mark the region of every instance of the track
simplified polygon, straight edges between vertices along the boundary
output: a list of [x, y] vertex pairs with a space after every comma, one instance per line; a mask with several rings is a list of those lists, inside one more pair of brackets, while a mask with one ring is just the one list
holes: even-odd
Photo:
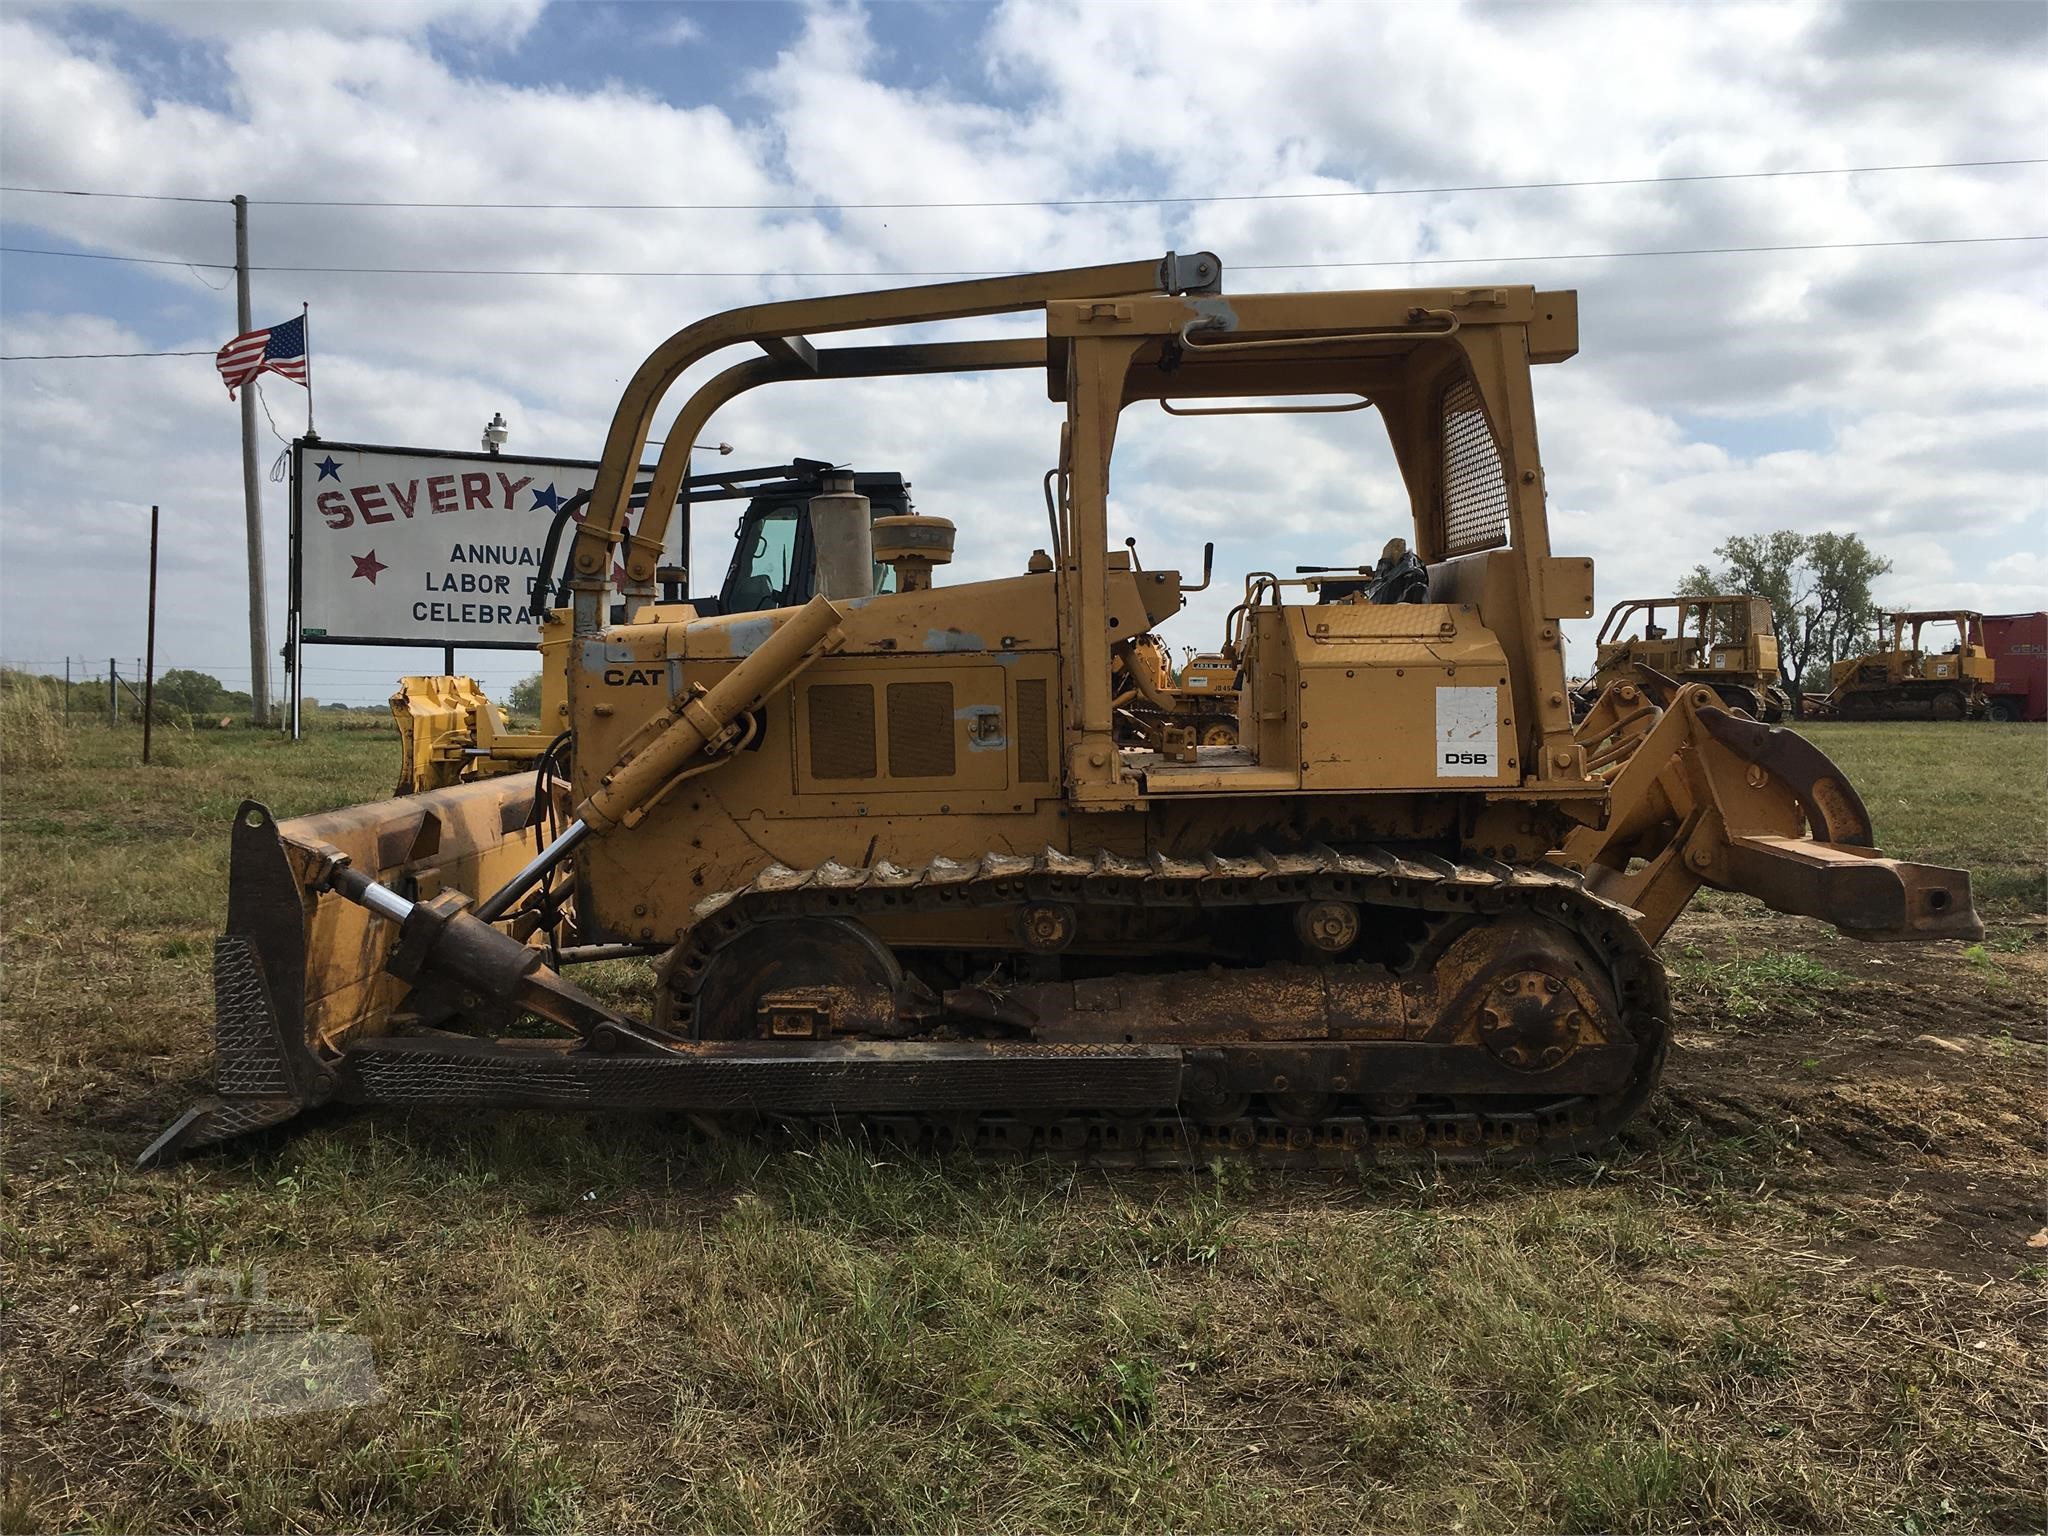
[[[1333, 1165], [1384, 1152], [1460, 1157], [1554, 1158], [1605, 1143], [1646, 1101], [1663, 1062], [1670, 1019], [1664, 970], [1625, 912], [1556, 867], [1451, 861], [1417, 852], [1316, 847], [1294, 852], [1199, 858], [989, 854], [976, 861], [937, 859], [920, 866], [766, 868], [747, 886], [705, 899], [695, 927], [662, 963], [655, 1025], [680, 1037], [729, 1038], [755, 1027], [718, 1006], [719, 996], [760, 996], [753, 976], [720, 975], [810, 947], [828, 924], [915, 931], [922, 915], [997, 908], [1027, 935], [1033, 914], [1064, 913], [1074, 930], [1135, 925], [1202, 935], [1265, 921], [1269, 931], [1306, 907], [1337, 902], [1359, 914], [1358, 951], [1388, 928], [1421, 934], [1367, 964], [1329, 955], [1319, 968], [1281, 959], [1224, 969], [1123, 971], [1091, 980], [1126, 1000], [1111, 1028], [1059, 1007], [1079, 989], [1069, 981], [972, 984], [942, 992], [917, 981], [920, 956], [909, 946], [880, 957], [870, 990], [889, 1002], [866, 1010], [877, 1029], [905, 1037], [899, 1004], [906, 995], [931, 1000], [919, 1029], [930, 1039], [976, 1031], [1042, 1041], [1168, 1043], [1182, 1050], [1183, 1094], [1174, 1110], [1142, 1114], [1013, 1106], [970, 1114], [706, 1117], [721, 1130], [770, 1129], [798, 1135], [853, 1130], [890, 1142], [1072, 1157], [1106, 1164], [1184, 1166], [1227, 1153], [1295, 1166]], [[1495, 985], [1538, 991], [1577, 966], [1589, 979], [1560, 995], [1610, 998], [1609, 1017], [1577, 1029], [1543, 1071], [1509, 1066], [1499, 1036], [1472, 1027], [1475, 994]], [[1294, 1022], [1248, 1013], [1242, 997], [1278, 989]], [[1460, 962], [1512, 935], [1515, 970]], [[1384, 1013], [1347, 1012], [1343, 1001], [1379, 986], [1398, 1000]]]

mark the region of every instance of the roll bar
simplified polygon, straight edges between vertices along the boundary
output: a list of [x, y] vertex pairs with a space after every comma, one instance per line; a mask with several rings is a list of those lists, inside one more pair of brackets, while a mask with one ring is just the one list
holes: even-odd
[[650, 548], [648, 534], [665, 530], [666, 515], [685, 479], [694, 435], [711, 408], [758, 384], [784, 378], [879, 376], [885, 373], [956, 371], [976, 367], [1016, 367], [1045, 362], [1045, 342], [1029, 341], [1036, 355], [972, 361], [1024, 343], [940, 344], [905, 348], [816, 349], [807, 338], [817, 332], [849, 331], [1042, 309], [1048, 301], [1157, 293], [1208, 293], [1220, 290], [1222, 262], [1211, 253], [1168, 254], [1163, 259], [775, 302], [726, 311], [679, 330], [645, 359], [626, 386], [610, 427], [591, 498], [591, 514], [581, 525], [570, 555], [579, 630], [603, 610], [611, 563], [628, 515], [631, 484], [661, 398], [688, 368], [719, 349], [747, 341], [758, 343], [767, 356], [728, 369], [697, 391], [666, 435], [648, 496], [649, 523], [661, 519], [662, 530], [645, 527], [631, 540], [627, 576], [630, 585], [652, 581], [659, 543]]

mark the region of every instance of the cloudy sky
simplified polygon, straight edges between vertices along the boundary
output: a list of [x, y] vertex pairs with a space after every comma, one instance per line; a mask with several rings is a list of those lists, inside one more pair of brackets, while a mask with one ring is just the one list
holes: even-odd
[[[707, 312], [760, 299], [892, 284], [900, 273], [1023, 270], [1214, 249], [1234, 290], [1516, 281], [1580, 291], [1582, 354], [1537, 376], [1555, 549], [1597, 558], [1601, 601], [1661, 591], [1730, 532], [1857, 529], [1895, 563], [1884, 599], [2008, 611], [2048, 606], [2048, 244], [1987, 238], [2048, 234], [2048, 165], [1394, 195], [1408, 189], [2048, 158], [2048, 8], [2038, 3], [1627, 7], [1122, 4], [624, 5], [438, 0], [0, 7], [0, 179], [9, 187], [251, 200], [253, 266], [436, 270], [256, 272], [258, 324], [313, 306], [319, 426], [329, 438], [470, 448], [494, 410], [510, 419], [514, 451], [594, 457], [622, 381], [660, 337]], [[167, 508], [160, 660], [248, 684], [238, 420], [205, 356], [0, 363], [0, 658], [17, 663], [140, 652], [148, 504]], [[1218, 541], [1218, 592], [1168, 629], [1176, 643], [1213, 645], [1222, 606], [1245, 570], [1368, 558], [1399, 525], [1371, 417], [1193, 423], [1132, 411], [1121, 443], [1114, 520], [1149, 563], [1196, 565], [1204, 538]], [[713, 423], [748, 464], [802, 455], [906, 473], [922, 509], [957, 520], [963, 576], [1020, 569], [1042, 527], [1037, 479], [1055, 450], [1058, 417], [1037, 380], [1013, 377], [759, 391]], [[47, 196], [0, 192], [0, 245], [0, 270], [5, 353], [211, 351], [235, 331], [229, 274], [232, 246], [231, 210], [217, 203]], [[312, 651], [309, 693], [376, 701], [422, 652]], [[272, 639], [283, 634], [285, 493], [266, 480]], [[274, 378], [262, 390], [281, 432], [304, 425], [304, 392]], [[1601, 253], [1855, 244], [1861, 248], [1603, 259]], [[658, 213], [458, 204], [750, 204]], [[735, 276], [462, 276], [468, 268]], [[723, 515], [700, 523], [697, 560], [722, 568]], [[498, 687], [529, 667], [470, 654], [462, 663]]]

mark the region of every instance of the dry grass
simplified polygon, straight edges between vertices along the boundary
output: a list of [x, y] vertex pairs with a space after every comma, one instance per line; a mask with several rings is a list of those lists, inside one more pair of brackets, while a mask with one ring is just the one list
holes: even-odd
[[63, 717], [61, 686], [50, 679], [11, 670], [0, 674], [0, 773], [44, 772], [61, 766], [68, 754], [70, 740]]
[[[284, 814], [382, 794], [396, 749], [387, 735], [326, 732], [301, 748], [233, 732], [192, 737], [171, 769], [133, 766], [134, 733], [76, 734], [66, 764], [10, 780], [5, 812], [6, 1321], [0, 1400], [9, 1470], [0, 1529], [349, 1530], [823, 1529], [2022, 1530], [2041, 1526], [2044, 1437], [2027, 1349], [2039, 1342], [2043, 1274], [2004, 1234], [2039, 1217], [1983, 1201], [2042, 1172], [2032, 1131], [2006, 1127], [2044, 1053], [2028, 1033], [1978, 1028], [1968, 1058], [1904, 1051], [1867, 1018], [1832, 1026], [1809, 1011], [1846, 997], [1875, 1017], [1895, 1001], [1806, 925], [1761, 946], [1715, 919], [1690, 919], [1675, 938], [1696, 948], [1672, 1090], [1629, 1143], [1600, 1161], [1512, 1172], [1411, 1168], [1311, 1178], [1223, 1168], [1190, 1178], [878, 1156], [844, 1143], [801, 1154], [702, 1144], [665, 1120], [353, 1115], [150, 1176], [125, 1171], [140, 1143], [199, 1087], [206, 1071], [207, 941], [218, 921], [227, 819], [247, 788]], [[384, 1396], [345, 1411], [269, 1423], [206, 1425], [166, 1416], [130, 1395], [120, 1370], [142, 1341], [152, 1276], [194, 1265], [265, 1271], [271, 1292], [372, 1343]], [[1829, 1034], [1870, 1044], [1791, 1112], [1723, 1065]], [[1949, 955], [1942, 974], [2017, 1019], [2043, 968], [2021, 929], [2001, 929], [1976, 962]], [[2005, 850], [1998, 880], [2044, 852], [2023, 785], [1943, 829]], [[1896, 1090], [1938, 1136], [1857, 1157], [1844, 1139]], [[1882, 833], [1908, 853], [1901, 816], [1873, 795]], [[1981, 1252], [1951, 1235], [1973, 1228], [1998, 1238]]]

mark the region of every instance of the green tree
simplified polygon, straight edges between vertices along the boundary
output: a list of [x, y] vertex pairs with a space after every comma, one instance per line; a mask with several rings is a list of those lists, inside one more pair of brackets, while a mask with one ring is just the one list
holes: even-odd
[[1718, 577], [1705, 564], [1699, 564], [1676, 584], [1674, 595], [1682, 597], [1704, 597], [1725, 595]]
[[1807, 565], [1812, 574], [1811, 600], [1807, 609], [1806, 625], [1817, 637], [1818, 654], [1826, 661], [1840, 660], [1865, 650], [1865, 638], [1877, 623], [1880, 611], [1870, 591], [1875, 580], [1893, 570], [1891, 562], [1876, 556], [1856, 534], [1821, 533], [1808, 542]]
[[1877, 607], [1870, 591], [1873, 581], [1891, 570], [1891, 563], [1875, 555], [1856, 533], [1804, 535], [1790, 529], [1765, 534], [1732, 536], [1714, 550], [1724, 564], [1717, 571], [1700, 564], [1680, 582], [1679, 595], [1747, 594], [1763, 597], [1771, 604], [1780, 651], [1780, 666], [1795, 693], [1801, 690], [1808, 670], [1856, 652], [1862, 635], [1876, 622]]
[[514, 684], [507, 696], [506, 707], [513, 714], [527, 718], [538, 718], [541, 708], [541, 676], [536, 673]]
[[167, 705], [173, 711], [186, 717], [205, 717], [219, 712], [224, 691], [221, 683], [210, 675], [195, 670], [178, 668], [169, 670], [157, 678], [154, 687], [155, 700], [160, 708]]

